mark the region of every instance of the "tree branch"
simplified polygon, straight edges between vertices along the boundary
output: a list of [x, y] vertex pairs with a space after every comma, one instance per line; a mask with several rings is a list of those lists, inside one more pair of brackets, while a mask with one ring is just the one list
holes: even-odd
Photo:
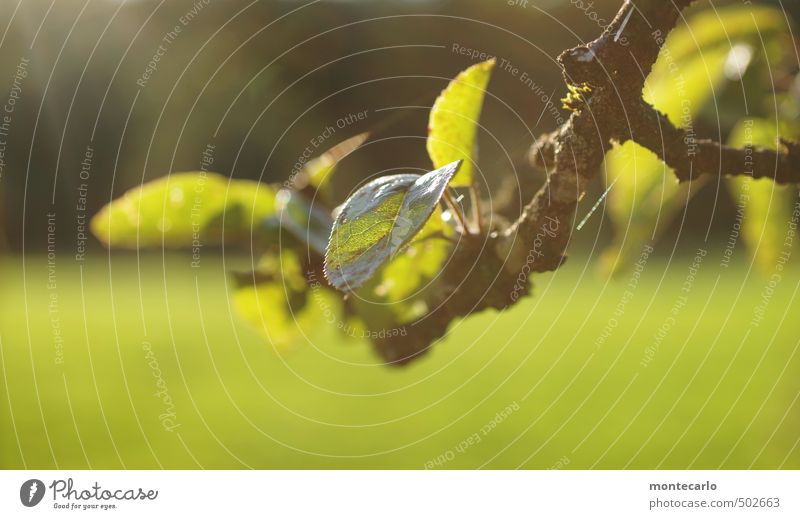
[[800, 182], [800, 146], [784, 141], [778, 151], [759, 149], [737, 150], [709, 140], [695, 140], [691, 133], [675, 127], [664, 115], [642, 100], [642, 88], [669, 33], [674, 27], [684, 9], [694, 0], [626, 0], [613, 21], [598, 39], [564, 52], [559, 58], [567, 85], [589, 85], [589, 90], [569, 102], [573, 112], [568, 121], [555, 132], [541, 136], [529, 151], [529, 162], [548, 171], [547, 181], [524, 208], [518, 219], [508, 229], [485, 236], [471, 236], [461, 242], [438, 279], [427, 315], [413, 323], [408, 337], [390, 337], [374, 340], [375, 346], [390, 364], [403, 364], [427, 352], [432, 343], [444, 335], [453, 320], [488, 308], [501, 309], [510, 306], [531, 291], [530, 273], [556, 270], [563, 263], [571, 235], [575, 210], [589, 183], [597, 174], [611, 144], [632, 140], [654, 152], [676, 171], [679, 180], [688, 180], [699, 175], [750, 175], [754, 178], [769, 177], [780, 183]]
[[650, 150], [663, 159], [665, 163], [675, 170], [676, 175], [680, 181], [687, 181], [700, 175], [746, 175], [755, 179], [769, 178], [779, 184], [800, 183], [800, 145], [783, 140], [776, 150], [757, 148], [738, 149], [723, 145], [712, 140], [697, 140], [692, 132], [674, 126], [665, 115], [640, 99], [630, 105], [628, 111], [630, 128], [614, 138], [620, 142], [632, 140]]
[[[533, 257], [530, 270], [537, 272], [554, 270], [562, 264], [571, 232], [571, 224], [577, 204], [585, 192], [585, 186], [596, 176], [612, 141], [621, 141], [624, 130], [628, 128], [626, 113], [631, 102], [640, 107], [644, 81], [655, 63], [668, 33], [674, 28], [682, 10], [694, 0], [640, 0], [636, 2], [626, 0], [612, 22], [598, 39], [566, 51], [558, 58], [563, 67], [565, 81], [571, 85], [587, 84], [592, 87], [568, 121], [557, 131], [542, 137], [532, 147], [529, 157], [534, 164], [545, 167], [549, 171], [548, 182], [534, 197], [515, 224], [504, 233], [497, 252], [509, 256], [508, 265], [524, 265]], [[542, 236], [542, 228], [554, 220], [559, 221], [559, 232], [554, 236]]]
[[667, 34], [675, 27], [682, 10], [692, 4], [695, 0], [626, 0], [612, 22], [604, 31], [601, 36], [589, 43], [567, 50], [559, 57], [567, 83], [576, 84], [586, 83], [596, 86], [615, 84], [616, 88], [635, 96], [640, 96], [644, 82], [659, 54]]
[[[776, 150], [759, 148], [735, 149], [711, 140], [698, 140], [691, 131], [678, 128], [663, 114], [641, 99], [643, 86], [669, 33], [678, 21], [682, 10], [692, 4], [694, 0], [626, 0], [614, 20], [598, 39], [564, 52], [559, 58], [564, 70], [565, 81], [571, 85], [585, 84], [591, 86], [591, 92], [565, 125], [557, 131], [543, 136], [533, 145], [529, 153], [530, 162], [549, 171], [548, 183], [525, 209], [517, 222], [504, 234], [505, 239], [534, 244], [545, 217], [556, 214], [565, 219], [570, 219], [587, 183], [596, 175], [610, 143], [622, 143], [631, 140], [652, 151], [671, 167], [680, 181], [687, 181], [700, 175], [747, 175], [753, 178], [769, 178], [778, 183], [800, 183], [800, 146], [783, 140]], [[569, 236], [550, 237], [546, 248], [549, 258], [538, 261], [532, 271], [552, 270], [561, 264]], [[501, 244], [500, 253], [506, 252], [508, 244]], [[521, 250], [512, 254], [518, 263]]]

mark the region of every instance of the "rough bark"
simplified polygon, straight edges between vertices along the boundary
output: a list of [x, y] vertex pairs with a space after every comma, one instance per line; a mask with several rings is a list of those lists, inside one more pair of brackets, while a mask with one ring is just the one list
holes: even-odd
[[[541, 222], [539, 214], [556, 212], [566, 219], [571, 217], [588, 181], [595, 176], [610, 144], [632, 140], [652, 151], [674, 170], [678, 180], [685, 181], [703, 175], [747, 175], [753, 178], [770, 178], [779, 183], [800, 183], [800, 145], [783, 141], [778, 150], [732, 148], [711, 140], [698, 139], [691, 133], [676, 127], [661, 113], [642, 99], [644, 82], [656, 61], [666, 38], [679, 19], [682, 10], [692, 4], [694, 0], [626, 0], [614, 20], [596, 40], [563, 52], [559, 58], [567, 85], [588, 85], [590, 90], [584, 103], [559, 131], [542, 136], [532, 147], [528, 157], [533, 164], [548, 169], [550, 181], [534, 198], [520, 218], [506, 233], [506, 240], [515, 239], [522, 243], [531, 243]], [[535, 271], [546, 271], [558, 266], [563, 253], [557, 250], [569, 240], [560, 235], [553, 245], [550, 261], [540, 261]]]
[[404, 364], [427, 352], [435, 341], [445, 335], [452, 320], [489, 308], [502, 309], [512, 305], [531, 292], [530, 274], [555, 270], [564, 262], [576, 208], [588, 185], [597, 175], [606, 154], [613, 144], [632, 140], [652, 151], [674, 169], [679, 181], [685, 181], [700, 175], [749, 175], [755, 178], [770, 178], [780, 183], [800, 183], [800, 146], [785, 141], [777, 151], [761, 149], [738, 150], [710, 140], [695, 140], [694, 136], [675, 126], [663, 115], [641, 98], [644, 82], [656, 61], [667, 36], [679, 20], [682, 11], [695, 0], [626, 0], [613, 21], [597, 39], [564, 52], [559, 58], [567, 86], [580, 87], [581, 94], [571, 100], [572, 115], [561, 128], [538, 139], [529, 152], [529, 160], [548, 171], [547, 181], [524, 208], [519, 218], [505, 230], [478, 237], [478, 241], [468, 240], [453, 253], [457, 255], [441, 275], [433, 311], [411, 326], [410, 336], [375, 341], [375, 346], [389, 364]]

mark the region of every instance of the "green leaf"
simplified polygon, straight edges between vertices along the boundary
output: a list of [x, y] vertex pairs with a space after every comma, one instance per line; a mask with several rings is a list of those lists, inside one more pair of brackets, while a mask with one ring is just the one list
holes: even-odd
[[423, 286], [427, 282], [435, 278], [451, 254], [452, 244], [451, 239], [455, 231], [441, 219], [441, 207], [437, 207], [434, 214], [415, 238], [381, 270], [381, 283], [373, 290], [377, 296], [384, 298], [387, 302], [398, 303], [416, 294]]
[[275, 214], [275, 190], [270, 186], [249, 180], [231, 180], [216, 173], [192, 172], [188, 173], [177, 173], [144, 184], [127, 192], [121, 197], [104, 207], [91, 221], [91, 228], [94, 235], [108, 247], [138, 248], [155, 247], [181, 248], [191, 246], [199, 241], [204, 245], [220, 243], [223, 237], [221, 223], [225, 216], [225, 240], [248, 239], [252, 226]]
[[666, 114], [672, 123], [678, 126], [685, 127], [691, 124], [697, 115], [719, 90], [726, 80], [725, 67], [731, 49], [724, 47], [719, 47], [709, 50], [704, 50], [701, 54], [692, 56], [677, 64], [679, 73], [670, 73], [671, 62], [667, 59], [659, 59], [655, 65], [653, 74], [647, 79], [643, 92], [644, 99]]
[[430, 114], [427, 150], [435, 168], [440, 168], [457, 160], [464, 160], [462, 167], [451, 183], [452, 187], [470, 186], [473, 182], [473, 165], [477, 158], [477, 145], [476, 141], [478, 124], [484, 100], [485, 92], [495, 63], [494, 59], [472, 66], [458, 75], [436, 100]]
[[329, 188], [332, 175], [339, 162], [359, 148], [369, 137], [369, 133], [362, 133], [346, 140], [338, 144], [320, 156], [309, 161], [305, 166], [296, 180], [297, 187], [301, 189], [307, 185], [312, 186], [317, 192], [326, 192]]
[[[614, 242], [603, 254], [600, 265], [603, 270], [613, 272], [629, 264], [640, 252], [643, 246], [658, 237], [673, 221], [693, 195], [707, 182], [706, 178], [695, 179], [691, 184], [678, 184], [673, 173], [656, 155], [631, 141], [608, 152], [605, 161], [608, 185], [615, 184], [608, 197], [607, 211], [614, 229]], [[700, 52], [690, 52], [685, 48], [697, 23], [707, 23], [704, 18], [689, 20], [688, 29], [669, 38], [645, 85], [643, 92], [644, 99], [666, 114], [672, 123], [683, 128], [692, 125], [700, 112], [711, 102], [727, 80], [725, 71], [731, 49], [730, 44], [713, 46]]]
[[668, 41], [668, 48], [672, 59], [679, 62], [699, 53], [704, 52], [718, 45], [729, 48], [739, 42], [748, 42], [760, 47], [760, 40], [765, 40], [776, 33], [785, 33], [787, 29], [786, 20], [782, 11], [770, 6], [749, 5], [729, 6], [702, 11], [691, 17], [688, 24], [676, 27], [670, 34]]
[[274, 348], [279, 351], [286, 351], [300, 343], [303, 339], [321, 331], [320, 323], [327, 323], [335, 327], [341, 320], [341, 302], [318, 283], [304, 278], [301, 268], [300, 258], [292, 251], [284, 249], [278, 254], [270, 252], [261, 258], [255, 273], [237, 275], [238, 288], [234, 290], [232, 298], [237, 314], [247, 323], [270, 341]]
[[442, 218], [442, 207], [437, 207], [432, 216], [420, 232], [364, 285], [356, 291], [357, 297], [349, 299], [349, 307], [359, 318], [367, 330], [401, 330], [408, 323], [415, 321], [429, 312], [428, 302], [431, 291], [438, 290], [435, 280], [445, 263], [451, 255], [455, 233], [454, 227]]
[[330, 283], [341, 291], [350, 292], [363, 285], [384, 264], [419, 233], [436, 209], [449, 183], [458, 170], [462, 163], [458, 161], [421, 176], [408, 174], [384, 177], [371, 182], [361, 188], [345, 202], [334, 223], [325, 259], [325, 274]]
[[277, 205], [280, 212], [280, 225], [304, 243], [308, 244], [314, 251], [321, 255], [325, 254], [329, 237], [333, 226], [333, 220], [329, 214], [316, 206], [312, 206], [302, 194], [291, 190], [281, 190], [277, 196]]
[[[772, 273], [784, 248], [784, 237], [787, 231], [787, 225], [791, 221], [792, 207], [797, 198], [797, 187], [779, 186], [769, 179], [761, 179], [756, 181], [751, 178], [739, 176], [727, 178], [734, 202], [742, 216], [737, 215], [737, 219], [741, 218], [741, 235], [746, 246], [754, 260], [757, 268], [764, 274]], [[733, 146], [742, 148], [748, 146], [776, 149], [779, 135], [776, 122], [764, 119], [750, 119], [751, 123], [746, 120], [741, 121], [734, 129], [729, 137], [728, 143]], [[796, 134], [781, 127], [780, 138], [796, 138]]]

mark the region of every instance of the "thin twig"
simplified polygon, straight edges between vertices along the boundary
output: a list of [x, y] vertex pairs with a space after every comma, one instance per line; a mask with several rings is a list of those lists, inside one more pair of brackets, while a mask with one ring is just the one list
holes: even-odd
[[473, 222], [475, 226], [476, 234], [483, 235], [484, 231], [482, 210], [480, 193], [478, 187], [474, 183], [470, 185], [470, 193], [473, 215]]
[[449, 191], [445, 191], [444, 197], [443, 197], [450, 211], [459, 224], [461, 234], [467, 235], [471, 233], [470, 229], [462, 212], [459, 208], [458, 204], [453, 199]]

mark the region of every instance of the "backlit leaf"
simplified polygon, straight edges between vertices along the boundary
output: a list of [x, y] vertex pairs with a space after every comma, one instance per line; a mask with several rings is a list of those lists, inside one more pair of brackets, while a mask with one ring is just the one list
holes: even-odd
[[[731, 233], [731, 241], [735, 242], [739, 234], [738, 228], [750, 254], [754, 257], [756, 266], [763, 273], [768, 274], [774, 271], [779, 255], [784, 250], [784, 240], [791, 217], [793, 204], [797, 199], [797, 186], [780, 186], [768, 179], [755, 180], [741, 176], [727, 178], [737, 210], [736, 225]], [[740, 122], [729, 137], [729, 145], [737, 147], [755, 146], [776, 150], [778, 137], [776, 122], [763, 119], [751, 119]], [[784, 138], [796, 138], [796, 134], [789, 134], [784, 128], [780, 136]]]
[[369, 183], [358, 190], [343, 205], [334, 223], [325, 259], [325, 274], [332, 285], [342, 291], [349, 292], [363, 285], [383, 265], [389, 260], [420, 232], [438, 205], [449, 183], [461, 165], [460, 160], [422, 176], [408, 174], [383, 177]]
[[306, 185], [310, 185], [318, 191], [322, 192], [327, 190], [334, 171], [340, 161], [360, 147], [369, 137], [369, 133], [362, 133], [344, 141], [338, 144], [320, 156], [309, 161], [304, 167], [297, 179], [297, 187], [301, 188]]
[[381, 270], [381, 282], [375, 289], [376, 296], [385, 298], [388, 302], [397, 303], [413, 295], [421, 289], [423, 284], [433, 279], [441, 270], [450, 255], [453, 243], [452, 238], [455, 234], [453, 228], [445, 223], [441, 217], [441, 208], [437, 207], [435, 213], [416, 237], [394, 258]]
[[728, 6], [706, 10], [698, 13], [691, 18], [688, 24], [677, 26], [669, 36], [669, 51], [672, 59], [679, 62], [700, 52], [705, 52], [718, 45], [730, 48], [732, 42], [747, 42], [758, 46], [761, 39], [765, 40], [774, 34], [786, 31], [786, 21], [782, 11], [768, 6], [746, 4], [748, 5]]
[[129, 191], [103, 208], [91, 221], [91, 229], [95, 236], [108, 247], [141, 248], [162, 246], [175, 248], [188, 247], [200, 241], [204, 245], [220, 243], [222, 239], [221, 221], [225, 215], [225, 235], [227, 240], [249, 238], [252, 225], [259, 225], [265, 218], [275, 215], [275, 191], [271, 186], [248, 180], [232, 180], [215, 173], [193, 172], [189, 173], [178, 173], [146, 183]]
[[428, 152], [435, 168], [440, 168], [457, 160], [464, 160], [462, 167], [451, 183], [453, 187], [470, 186], [473, 181], [473, 164], [477, 158], [477, 145], [476, 141], [478, 124], [484, 101], [485, 92], [496, 60], [490, 60], [472, 66], [458, 75], [441, 94], [436, 101], [430, 113], [429, 132], [427, 143]]

